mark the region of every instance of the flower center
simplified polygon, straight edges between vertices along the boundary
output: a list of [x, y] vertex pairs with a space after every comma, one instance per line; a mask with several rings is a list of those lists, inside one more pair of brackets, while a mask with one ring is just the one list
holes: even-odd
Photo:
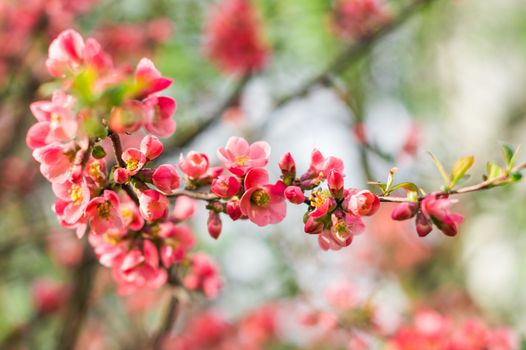
[[97, 212], [99, 217], [104, 219], [108, 219], [110, 216], [110, 211], [111, 207], [110, 202], [106, 201], [107, 202], [102, 203], [97, 206]]
[[120, 211], [121, 215], [126, 222], [129, 222], [133, 220], [133, 212], [130, 208], [122, 207], [121, 206]]
[[317, 208], [323, 205], [328, 197], [329, 193], [325, 191], [323, 191], [317, 190], [319, 191], [314, 191], [311, 195], [309, 199], [310, 201], [310, 205], [315, 208]]
[[347, 234], [348, 236], [349, 228], [345, 222], [341, 221], [334, 225], [333, 228], [335, 233], [338, 238], [343, 241], [344, 239], [345, 241]]
[[120, 241], [120, 240], [117, 234], [112, 234], [112, 232], [110, 229], [108, 232], [103, 235], [103, 240], [107, 243], [111, 245], [117, 245]]
[[103, 174], [101, 170], [101, 166], [100, 162], [96, 161], [95, 161], [91, 163], [90, 162], [88, 169], [89, 174], [94, 178], [98, 180], [102, 180], [104, 178]]
[[240, 155], [235, 158], [235, 164], [239, 166], [243, 166], [251, 159], [248, 156], [244, 155]]
[[70, 188], [70, 197], [73, 204], [77, 206], [82, 202], [83, 198], [81, 186], [76, 184], [72, 184]]
[[262, 189], [257, 189], [251, 196], [251, 202], [257, 206], [262, 207], [266, 206], [270, 201], [270, 195], [266, 191]]
[[53, 112], [50, 117], [51, 121], [51, 124], [52, 128], [55, 128], [61, 123], [62, 119], [62, 115], [55, 112]]
[[137, 170], [139, 162], [138, 160], [134, 159], [130, 159], [126, 161], [126, 165], [127, 170], [132, 171], [133, 171]]

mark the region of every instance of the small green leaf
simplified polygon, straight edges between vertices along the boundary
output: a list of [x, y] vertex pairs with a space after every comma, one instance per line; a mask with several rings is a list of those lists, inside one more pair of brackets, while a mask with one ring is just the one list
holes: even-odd
[[72, 84], [73, 89], [81, 102], [87, 105], [91, 105], [95, 99], [93, 91], [93, 87], [95, 83], [96, 73], [91, 69], [86, 69], [77, 75], [73, 81], [73, 86]]
[[488, 162], [487, 165], [487, 175], [486, 173], [487, 180], [492, 180], [501, 176], [505, 175], [505, 171], [498, 165], [494, 163], [490, 162]]
[[403, 182], [392, 187], [389, 192], [395, 191], [396, 190], [402, 188], [408, 191], [409, 192], [418, 192], [418, 187], [416, 184], [409, 182]]
[[472, 156], [467, 156], [459, 159], [455, 164], [452, 169], [450, 176], [449, 188], [453, 188], [472, 166], [474, 162], [474, 157]]
[[106, 155], [106, 153], [103, 147], [99, 145], [95, 145], [92, 150], [92, 154], [94, 158], [99, 159], [104, 158]]
[[512, 146], [504, 143], [502, 144], [501, 145], [501, 149], [505, 163], [509, 167], [511, 163], [515, 152]]
[[445, 188], [446, 187], [448, 187], [450, 181], [449, 177], [445, 171], [444, 168], [441, 163], [438, 159], [433, 153], [429, 152], [428, 152], [432, 159], [435, 165], [439, 171], [443, 179]]
[[368, 184], [373, 186], [377, 186], [381, 190], [383, 194], [386, 194], [386, 184], [380, 182], [370, 181], [369, 180]]

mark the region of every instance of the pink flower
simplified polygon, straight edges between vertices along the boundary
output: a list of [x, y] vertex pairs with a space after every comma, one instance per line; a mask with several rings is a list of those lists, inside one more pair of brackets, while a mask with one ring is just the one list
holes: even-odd
[[148, 160], [153, 160], [160, 156], [163, 150], [163, 145], [158, 138], [152, 135], [146, 135], [141, 141], [140, 145], [140, 149], [147, 159]]
[[124, 225], [125, 227], [135, 231], [138, 231], [142, 229], [144, 225], [144, 220], [140, 213], [140, 212], [136, 204], [126, 195], [124, 199], [120, 204], [119, 209], [121, 215], [123, 219]]
[[208, 158], [206, 154], [192, 151], [187, 154], [186, 159], [181, 153], [178, 164], [181, 170], [188, 176], [193, 179], [198, 179], [206, 173], [209, 167], [209, 162]]
[[424, 198], [421, 203], [421, 209], [423, 214], [429, 219], [445, 234], [449, 236], [455, 236], [458, 231], [458, 226], [463, 220], [463, 216], [449, 211], [449, 207], [455, 202], [445, 197], [438, 197], [437, 195], [431, 194]]
[[161, 247], [161, 258], [164, 266], [169, 267], [173, 264], [183, 261], [187, 253], [195, 244], [195, 238], [189, 226], [181, 225], [175, 225], [170, 222], [164, 222], [159, 225], [159, 236], [164, 239], [163, 245]]
[[286, 203], [283, 195], [284, 187], [283, 183], [278, 182], [274, 185], [268, 184], [268, 172], [262, 168], [256, 168], [249, 170], [244, 180], [245, 192], [240, 201], [240, 207], [243, 214], [248, 216], [248, 218], [259, 226], [265, 226], [269, 224], [275, 224], [281, 222], [284, 218], [286, 214]]
[[170, 86], [173, 80], [166, 78], [162, 77], [161, 73], [158, 71], [152, 61], [146, 58], [142, 58], [138, 64], [135, 73], [135, 81], [139, 90], [137, 98], [140, 99], [148, 96], [149, 95], [163, 90]]
[[415, 216], [418, 210], [418, 204], [414, 202], [405, 202], [396, 205], [391, 214], [391, 219], [401, 221], [409, 219]]
[[148, 221], [153, 221], [161, 218], [165, 216], [169, 205], [169, 201], [167, 197], [159, 192], [155, 190], [150, 189], [141, 192], [139, 196], [140, 212], [144, 219]]
[[322, 181], [326, 180], [332, 170], [339, 172], [343, 174], [344, 167], [343, 162], [340, 158], [330, 156], [330, 157], [325, 158], [319, 150], [313, 149], [311, 156], [311, 162], [308, 170], [300, 179], [302, 187], [306, 189], [311, 189], [319, 185]]
[[71, 223], [71, 216], [65, 214], [65, 209], [70, 205], [70, 201], [64, 201], [59, 198], [58, 197], [52, 207], [53, 210], [56, 215], [59, 222], [64, 228], [75, 229], [76, 234], [79, 239], [83, 237], [86, 232], [87, 226], [86, 216], [85, 214], [80, 217], [78, 221]]
[[67, 95], [62, 92], [55, 92], [52, 97], [52, 101], [41, 101], [33, 102], [30, 106], [31, 111], [38, 121], [36, 125], [40, 125], [37, 128], [42, 132], [43, 129], [47, 128], [48, 132], [43, 140], [47, 143], [58, 142], [64, 142], [72, 140], [76, 135], [78, 128], [78, 123], [76, 114], [71, 110], [75, 102], [73, 97]]
[[309, 199], [310, 201], [310, 205], [313, 209], [309, 214], [310, 217], [316, 218], [320, 218], [326, 215], [331, 212], [335, 209], [337, 204], [335, 200], [331, 195], [329, 191], [325, 190], [317, 190], [313, 191]]
[[370, 191], [366, 190], [359, 191], [355, 190], [350, 190], [347, 194], [345, 198], [343, 206], [349, 212], [355, 215], [360, 216], [370, 216], [374, 214], [378, 209], [380, 205], [380, 202], [378, 197]]
[[219, 214], [213, 211], [209, 211], [209, 216], [207, 222], [207, 226], [208, 232], [212, 238], [217, 239], [221, 233], [222, 227], [222, 223]]
[[258, 70], [262, 69], [267, 60], [269, 48], [263, 39], [260, 22], [256, 13], [251, 5], [250, 1], [244, 0], [224, 0], [216, 7], [209, 18], [205, 29], [206, 43], [206, 51], [210, 58], [224, 71], [234, 73], [247, 73], [254, 70]]
[[122, 155], [122, 159], [126, 164], [126, 170], [129, 176], [132, 176], [138, 173], [144, 166], [147, 160], [145, 155], [138, 149], [134, 148], [128, 148]]
[[289, 186], [285, 189], [284, 194], [285, 196], [288, 201], [294, 204], [302, 204], [305, 200], [306, 198], [303, 192], [300, 187], [296, 186]]
[[46, 65], [50, 74], [56, 77], [61, 77], [65, 75], [76, 71], [80, 67], [83, 62], [83, 58], [85, 45], [82, 36], [74, 30], [69, 29], [63, 32], [55, 39], [51, 42], [49, 49], [49, 57], [46, 62]]
[[359, 217], [345, 213], [339, 213], [331, 214], [331, 237], [335, 243], [343, 247], [348, 246], [352, 241], [354, 235], [362, 232], [365, 230], [365, 226]]
[[239, 192], [241, 184], [239, 179], [235, 176], [227, 175], [229, 176], [220, 176], [216, 178], [212, 181], [211, 187], [211, 191], [218, 196], [224, 198], [229, 198], [235, 195]]
[[90, 221], [90, 225], [92, 232], [98, 235], [102, 235], [111, 229], [116, 230], [120, 230], [124, 227], [122, 218], [119, 211], [119, 198], [115, 192], [108, 190], [104, 190], [103, 196], [96, 197], [91, 200], [86, 208], [86, 214]]
[[150, 240], [144, 240], [142, 251], [138, 249], [132, 249], [124, 256], [114, 263], [112, 271], [115, 278], [119, 285], [119, 294], [129, 294], [140, 288], [151, 288], [155, 289], [161, 287], [166, 281], [168, 276], [165, 270], [160, 267], [159, 255], [156, 247]]
[[167, 164], [163, 164], [158, 167], [154, 172], [152, 176], [152, 182], [160, 191], [164, 193], [169, 194], [179, 187], [180, 183], [179, 177], [176, 170], [175, 166]]
[[198, 253], [192, 257], [190, 270], [183, 280], [184, 287], [191, 290], [201, 289], [208, 298], [215, 298], [218, 294], [221, 287], [221, 282], [217, 267], [207, 255], [203, 253]]
[[331, 22], [333, 28], [337, 35], [345, 39], [358, 39], [370, 33], [375, 30], [389, 19], [388, 11], [383, 6], [383, 0], [338, 0], [336, 6]]
[[43, 279], [39, 279], [33, 283], [31, 290], [34, 308], [40, 314], [51, 314], [59, 310], [59, 309], [63, 304], [67, 295], [67, 290], [63, 284], [55, 281]]
[[26, 138], [26, 143], [29, 148], [33, 150], [48, 145], [48, 136], [50, 133], [50, 122], [37, 122], [30, 127], [27, 133]]
[[184, 221], [188, 219], [193, 216], [197, 207], [197, 204], [195, 200], [185, 196], [181, 196], [176, 198], [173, 214], [174, 219], [180, 221]]
[[53, 183], [52, 185], [53, 191], [58, 198], [67, 203], [63, 209], [63, 219], [66, 224], [75, 224], [81, 219], [90, 200], [90, 192], [85, 180], [81, 176], [76, 179], [70, 179], [63, 183]]
[[75, 156], [75, 152], [66, 148], [65, 146], [57, 144], [50, 144], [50, 145], [33, 150], [33, 156], [40, 164], [40, 170], [44, 177], [53, 183], [64, 183], [70, 176], [72, 171], [73, 163]]
[[144, 126], [146, 130], [155, 135], [161, 137], [169, 137], [176, 131], [176, 122], [172, 117], [176, 110], [176, 101], [170, 98], [163, 96], [151, 96], [144, 101], [144, 104], [147, 108], [146, 117], [144, 121]]
[[268, 162], [270, 154], [270, 148], [269, 144], [263, 141], [259, 141], [249, 145], [245, 139], [238, 137], [231, 137], [224, 148], [219, 148], [218, 153], [219, 158], [227, 169], [237, 176], [242, 176], [246, 174], [249, 169], [266, 166]]
[[129, 251], [128, 243], [121, 240], [121, 232], [118, 232], [111, 230], [102, 235], [90, 234], [88, 236], [88, 240], [90, 244], [94, 249], [94, 251], [100, 263], [104, 266], [111, 267]]
[[319, 221], [314, 218], [308, 215], [305, 221], [304, 229], [305, 233], [312, 234], [317, 234], [321, 233], [324, 229], [324, 225], [323, 222]]
[[124, 102], [122, 106], [117, 107], [113, 107], [110, 113], [109, 125], [111, 130], [117, 133], [132, 133], [138, 130], [141, 126], [148, 110], [145, 107], [141, 102], [134, 100], [130, 100], [125, 102]]

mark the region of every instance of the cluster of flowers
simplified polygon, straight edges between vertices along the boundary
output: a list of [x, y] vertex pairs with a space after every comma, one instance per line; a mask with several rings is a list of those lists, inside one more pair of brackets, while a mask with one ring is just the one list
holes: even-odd
[[261, 25], [258, 15], [249, 0], [224, 0], [215, 7], [210, 14], [205, 30], [205, 50], [212, 61], [222, 70], [228, 73], [236, 73], [245, 74], [262, 69], [267, 61], [269, 54], [269, 48], [263, 37]]
[[[171, 164], [153, 165], [164, 149], [158, 137], [169, 137], [175, 132], [176, 125], [172, 117], [176, 108], [175, 100], [158, 94], [171, 84], [171, 79], [164, 78], [149, 59], [141, 59], [134, 72], [113, 66], [111, 59], [93, 38], [85, 40], [75, 31], [67, 30], [59, 35], [50, 45], [47, 67], [51, 75], [61, 79], [61, 88], [55, 91], [51, 101], [35, 101], [30, 108], [38, 122], [29, 129], [26, 140], [40, 166], [41, 173], [51, 182], [56, 198], [54, 210], [62, 226], [76, 230], [80, 238], [89, 227], [89, 240], [102, 264], [112, 268], [114, 277], [123, 293], [142, 287], [158, 287], [167, 282], [169, 273], [174, 265], [188, 267], [183, 282], [188, 289], [201, 289], [209, 296], [217, 295], [220, 284], [216, 267], [204, 254], [188, 255], [195, 241], [189, 228], [181, 224], [193, 215], [195, 199], [205, 200], [209, 211], [208, 230], [212, 238], [218, 238], [222, 229], [221, 213], [233, 220], [247, 219], [259, 226], [280, 223], [286, 215], [286, 201], [308, 207], [304, 217], [304, 232], [317, 235], [322, 250], [338, 250], [351, 244], [354, 235], [364, 231], [363, 217], [372, 215], [379, 209], [380, 199], [370, 191], [344, 187], [343, 161], [335, 157], [325, 157], [316, 149], [312, 152], [310, 166], [304, 174], [297, 176], [295, 161], [289, 152], [280, 159], [281, 179], [271, 183], [267, 169], [271, 147], [264, 141], [249, 143], [241, 137], [231, 137], [225, 146], [218, 149], [217, 155], [223, 167], [211, 167], [207, 154], [193, 151], [179, 157], [178, 166], [184, 176], [185, 188], [180, 190], [181, 182], [176, 166]], [[421, 201], [400, 204], [393, 212], [393, 218], [400, 220], [417, 215], [417, 231], [421, 236], [430, 232], [433, 223], [448, 235], [455, 234], [461, 217], [448, 211], [451, 200], [430, 194]], [[120, 135], [138, 132], [142, 128], [146, 133], [138, 146], [122, 149]], [[112, 140], [117, 164], [109, 169], [109, 159], [103, 145], [106, 140]], [[170, 210], [170, 197], [176, 198], [174, 209]]]
[[79, 1], [57, 0], [22, 0], [20, 1], [2, 1], [0, 4], [0, 83], [8, 72], [10, 72], [10, 68], [16, 64], [26, 55], [27, 43], [31, 41], [31, 37], [38, 28], [39, 34], [46, 28], [50, 35], [55, 35], [62, 30], [72, 25], [75, 17], [87, 11], [95, 4], [97, 0], [83, 0]]
[[[75, 229], [80, 238], [89, 227], [89, 239], [102, 265], [110, 267], [122, 293], [127, 293], [142, 287], [156, 288], [167, 282], [169, 269], [177, 263], [187, 269], [182, 283], [189, 289], [200, 289], [209, 297], [215, 296], [220, 288], [217, 266], [203, 253], [189, 254], [196, 241], [189, 227], [179, 224], [192, 215], [193, 203], [181, 198], [176, 204], [172, 215], [168, 215], [168, 202], [163, 193], [145, 186], [126, 192], [121, 188], [130, 188], [132, 179], [148, 176], [144, 165], [162, 154], [162, 144], [156, 136], [170, 136], [175, 130], [175, 123], [172, 117], [176, 107], [175, 100], [158, 94], [171, 84], [171, 80], [163, 78], [149, 59], [141, 59], [134, 73], [113, 66], [111, 59], [93, 38], [85, 40], [76, 31], [66, 30], [51, 43], [46, 64], [50, 74], [61, 79], [61, 88], [54, 93], [51, 101], [39, 101], [32, 104], [31, 109], [38, 122], [28, 130], [26, 142], [33, 151], [33, 156], [40, 164], [41, 173], [51, 182], [56, 198], [54, 210], [63, 227]], [[119, 163], [122, 167], [108, 168], [108, 158], [104, 149], [99, 143], [110, 136], [119, 138], [119, 133], [132, 133], [142, 127], [149, 132], [141, 141], [140, 149], [130, 148], [123, 153]], [[148, 181], [153, 182], [161, 192], [178, 185], [178, 178], [173, 167], [166, 165], [151, 171]]]
[[[251, 311], [234, 321], [230, 320], [218, 311], [208, 311], [195, 315], [180, 334], [170, 336], [165, 340], [164, 349], [186, 350], [191, 349], [203, 349], [214, 350], [239, 348], [256, 350], [271, 348], [316, 349], [321, 348], [360, 350], [381, 348], [391, 350], [436, 349], [441, 350], [458, 350], [463, 349], [484, 350], [513, 350], [519, 348], [517, 334], [505, 327], [492, 327], [479, 318], [463, 314], [461, 323], [457, 321], [457, 316], [442, 314], [431, 309], [418, 309], [411, 317], [412, 323], [399, 322], [393, 327], [388, 320], [382, 317], [375, 304], [369, 300], [363, 301], [358, 297], [356, 289], [349, 283], [343, 282], [326, 289], [324, 298], [327, 304], [323, 311], [315, 310], [307, 311], [295, 304], [293, 299], [286, 299], [263, 305]], [[293, 336], [289, 336], [289, 332], [301, 332], [302, 337], [300, 342]]]
[[357, 40], [370, 33], [376, 30], [390, 19], [390, 15], [382, 0], [337, 0], [330, 20], [330, 25], [334, 33], [339, 37], [346, 40]]

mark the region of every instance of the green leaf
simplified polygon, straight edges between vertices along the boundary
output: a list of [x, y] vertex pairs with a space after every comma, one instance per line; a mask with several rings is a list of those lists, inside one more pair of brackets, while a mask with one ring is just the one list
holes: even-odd
[[381, 190], [384, 195], [386, 194], [386, 184], [379, 182], [373, 181], [369, 181], [368, 184], [370, 185], [377, 186]]
[[409, 192], [418, 192], [418, 187], [416, 184], [409, 182], [403, 182], [392, 187], [389, 192], [395, 191], [396, 190], [402, 188], [408, 191]]
[[449, 177], [445, 171], [443, 166], [436, 156], [431, 152], [428, 152], [432, 159], [435, 165], [439, 171], [443, 179], [445, 188], [446, 186], [447, 188], [450, 182], [450, 181]]
[[72, 86], [77, 96], [81, 102], [87, 105], [91, 105], [95, 101], [95, 97], [93, 93], [93, 88], [95, 81], [96, 77], [96, 73], [91, 69], [86, 69], [77, 75], [73, 81], [73, 85]]
[[486, 173], [487, 180], [492, 180], [501, 176], [505, 175], [505, 172], [503, 168], [496, 164], [491, 162], [488, 162], [487, 165], [487, 175]]
[[472, 166], [474, 162], [474, 157], [472, 156], [467, 156], [459, 159], [455, 164], [452, 169], [450, 176], [449, 188], [453, 188]]
[[388, 174], [386, 186], [385, 191], [387, 193], [391, 191], [391, 187], [394, 180], [394, 176], [398, 170], [396, 167], [394, 167], [389, 170], [389, 174]]
[[501, 144], [501, 149], [503, 156], [504, 160], [508, 170], [512, 169], [517, 159], [520, 148], [520, 144], [515, 150], [513, 146], [503, 143], [505, 144]]

